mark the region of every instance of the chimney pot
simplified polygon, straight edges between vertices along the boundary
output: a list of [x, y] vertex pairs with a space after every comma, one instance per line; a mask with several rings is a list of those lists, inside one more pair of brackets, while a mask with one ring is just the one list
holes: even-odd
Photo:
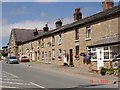
[[81, 12], [80, 11], [80, 8], [76, 8], [75, 11], [77, 13]]
[[56, 28], [58, 28], [62, 26], [62, 21], [59, 19], [58, 19], [55, 24], [56, 24]]
[[44, 32], [48, 32], [49, 28], [48, 29], [48, 24], [45, 24], [45, 27], [43, 27]]
[[37, 27], [34, 32], [34, 36], [37, 36], [38, 34]]
[[104, 11], [114, 7], [114, 5], [113, 0], [103, 0], [102, 4], [103, 10]]
[[80, 12], [80, 8], [76, 8], [75, 10], [74, 17], [74, 21], [78, 21], [78, 20], [82, 19], [82, 13]]

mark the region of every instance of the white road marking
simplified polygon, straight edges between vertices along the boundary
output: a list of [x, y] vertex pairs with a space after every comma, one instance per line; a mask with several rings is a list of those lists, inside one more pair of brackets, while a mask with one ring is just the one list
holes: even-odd
[[16, 78], [20, 78], [19, 77], [13, 74], [9, 73], [5, 71], [3, 71], [3, 72]]
[[7, 76], [2, 76], [2, 78], [7, 78]]
[[11, 81], [24, 81], [22, 80], [16, 79], [12, 79], [4, 78], [0, 78], [0, 80]]
[[32, 85], [27, 83], [22, 83], [12, 82], [8, 82], [2, 81], [2, 83], [9, 84], [13, 84], [24, 85]]
[[20, 87], [16, 87], [4, 86], [0, 86], [0, 88], [18, 88]]
[[39, 85], [32, 82], [30, 82], [31, 84], [40, 88], [44, 88], [45, 90], [45, 87]]

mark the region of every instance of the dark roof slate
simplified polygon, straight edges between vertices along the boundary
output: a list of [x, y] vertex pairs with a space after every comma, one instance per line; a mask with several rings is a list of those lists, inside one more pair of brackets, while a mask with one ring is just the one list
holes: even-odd
[[73, 28], [77, 26], [82, 27], [85, 25], [89, 24], [90, 23], [102, 20], [102, 19], [112, 17], [116, 15], [118, 16], [119, 15], [120, 17], [120, 5], [117, 6], [112, 8], [108, 10], [100, 12], [91, 16], [89, 16], [80, 20], [77, 21], [70, 24], [65, 25], [59, 28], [49, 31], [46, 33], [41, 34], [40, 36], [27, 41], [23, 42], [24, 43], [35, 40], [39, 38], [53, 34], [64, 31], [66, 31], [70, 28]]
[[[12, 29], [13, 34], [14, 34], [16, 44], [17, 43], [19, 43], [27, 41], [32, 39], [35, 38], [34, 33], [35, 29]], [[37, 37], [41, 35], [42, 33], [43, 35], [43, 31], [42, 30], [38, 30], [38, 36], [35, 37]]]
[[117, 35], [114, 35], [103, 37], [102, 38], [91, 45], [88, 47], [93, 47], [100, 46], [107, 45], [110, 44], [108, 45], [113, 44], [117, 43], [118, 44], [119, 43], [120, 45], [120, 35], [119, 34], [115, 34]]

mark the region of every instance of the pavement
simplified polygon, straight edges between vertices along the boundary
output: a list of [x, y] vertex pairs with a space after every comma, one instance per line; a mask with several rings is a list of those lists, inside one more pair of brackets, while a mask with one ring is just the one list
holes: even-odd
[[42, 69], [48, 71], [54, 72], [61, 73], [72, 76], [81, 77], [85, 79], [89, 80], [90, 83], [94, 83], [107, 84], [116, 84], [120, 85], [118, 84], [120, 77], [120, 76], [111, 75], [107, 75], [103, 76], [101, 74], [93, 72], [91, 72], [85, 69], [78, 67], [70, 67], [61, 65], [47, 64], [40, 63], [36, 62], [32, 62], [30, 63], [26, 63], [22, 64], [25, 65], [29, 67], [32, 67], [38, 69]]

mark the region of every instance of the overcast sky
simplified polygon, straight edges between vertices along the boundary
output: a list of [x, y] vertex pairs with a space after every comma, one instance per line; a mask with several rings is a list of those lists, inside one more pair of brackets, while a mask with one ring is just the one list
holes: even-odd
[[102, 11], [102, 6], [101, 2], [2, 2], [2, 35], [0, 35], [0, 36], [2, 39], [2, 46], [0, 44], [0, 48], [8, 43], [10, 33], [12, 28], [35, 28], [42, 29], [47, 22], [49, 24], [47, 25], [51, 28], [49, 29], [54, 29], [55, 27], [55, 21], [58, 19], [63, 19], [63, 24], [72, 23], [73, 21], [73, 17], [74, 9], [77, 8], [81, 8], [81, 12], [83, 13], [83, 18], [89, 16], [98, 12]]

